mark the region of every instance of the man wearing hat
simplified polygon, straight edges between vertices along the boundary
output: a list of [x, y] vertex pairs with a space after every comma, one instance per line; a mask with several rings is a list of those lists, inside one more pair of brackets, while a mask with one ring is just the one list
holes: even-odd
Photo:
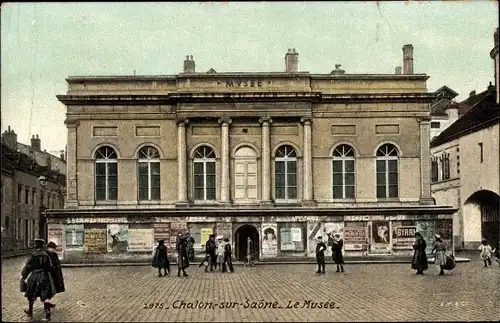
[[44, 309], [46, 315], [44, 320], [50, 320], [50, 300], [55, 294], [55, 288], [51, 273], [53, 269], [51, 258], [44, 249], [45, 240], [41, 239], [34, 239], [36, 251], [29, 256], [23, 269], [20, 278], [26, 282], [25, 296], [28, 300], [29, 304], [28, 310], [24, 310], [27, 315], [32, 316], [33, 312], [33, 305], [38, 296], [44, 304]]
[[324, 252], [327, 248], [325, 243], [324, 243], [321, 235], [317, 237], [316, 256], [318, 267], [318, 271], [317, 269], [316, 273], [321, 273], [325, 274], [325, 261]]
[[[57, 245], [53, 242], [49, 242], [47, 245], [46, 252], [51, 259], [53, 268], [51, 274], [53, 281], [55, 289], [55, 293], [61, 293], [65, 291], [64, 280], [62, 272], [61, 264], [60, 263], [59, 258], [56, 252]], [[50, 307], [55, 307], [55, 305], [51, 303], [48, 303]]]
[[215, 234], [210, 234], [209, 239], [206, 244], [206, 255], [208, 259], [208, 263], [209, 265], [205, 268], [205, 272], [207, 272], [209, 267], [211, 268], [210, 269], [211, 273], [215, 267], [216, 270], [217, 263], [217, 259], [216, 250], [217, 248], [215, 240]]

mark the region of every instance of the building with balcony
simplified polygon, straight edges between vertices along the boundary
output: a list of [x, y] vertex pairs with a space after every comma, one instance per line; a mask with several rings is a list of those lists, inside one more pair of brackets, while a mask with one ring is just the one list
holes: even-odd
[[59, 232], [63, 248], [60, 255], [64, 262], [89, 261], [143, 261], [149, 259], [156, 240], [166, 239], [172, 252], [177, 234], [189, 231], [196, 239], [195, 251], [202, 254], [209, 233], [227, 236], [232, 243], [237, 260], [246, 259], [248, 239], [254, 260], [314, 257], [317, 236], [323, 235], [326, 240], [335, 232], [344, 236], [346, 256], [375, 256], [410, 255], [415, 231], [421, 231], [430, 242], [435, 231], [451, 243], [451, 216], [457, 210], [445, 205], [435, 205], [430, 188], [430, 104], [436, 97], [426, 89], [427, 75], [413, 73], [413, 47], [405, 44], [403, 74], [348, 74], [338, 66], [329, 74], [314, 74], [298, 71], [298, 52], [290, 49], [285, 56], [285, 72], [220, 73], [211, 68], [207, 73], [196, 72], [193, 56], [186, 57], [183, 73], [169, 76], [68, 76], [68, 92], [57, 97], [67, 108], [67, 198], [64, 210], [48, 210], [49, 231]]

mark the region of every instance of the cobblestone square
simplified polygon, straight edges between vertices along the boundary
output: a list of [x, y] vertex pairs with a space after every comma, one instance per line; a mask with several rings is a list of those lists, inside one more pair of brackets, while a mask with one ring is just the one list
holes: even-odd
[[[416, 276], [408, 264], [347, 264], [345, 273], [336, 273], [333, 266], [328, 266], [325, 275], [315, 274], [316, 267], [312, 265], [270, 265], [251, 267], [236, 266], [235, 273], [205, 273], [195, 264], [188, 268], [189, 277], [163, 277], [158, 277], [154, 268], [144, 266], [110, 267], [85, 267], [63, 268], [67, 291], [53, 298], [56, 307], [52, 312], [52, 322], [164, 322], [217, 321], [231, 322], [316, 321], [435, 321], [500, 320], [500, 268], [496, 265], [484, 269], [481, 262], [474, 260], [469, 263], [459, 263], [455, 269], [444, 276], [437, 276], [437, 269], [432, 264], [424, 276]], [[25, 258], [2, 259], [2, 321], [30, 322], [22, 310], [28, 305], [19, 290], [18, 278]], [[33, 321], [44, 317], [41, 304], [37, 301]]]

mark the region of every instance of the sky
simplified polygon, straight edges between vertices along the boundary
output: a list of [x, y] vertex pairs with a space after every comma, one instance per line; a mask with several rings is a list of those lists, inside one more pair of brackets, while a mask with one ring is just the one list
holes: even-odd
[[493, 34], [498, 25], [498, 1], [478, 1], [324, 2], [227, 2], [71, 3], [1, 3], [1, 133], [9, 126], [18, 134], [18, 141], [29, 145], [32, 134], [39, 134], [43, 149], [56, 154], [65, 147], [68, 133], [64, 124], [66, 108], [55, 96], [67, 92], [66, 77], [93, 75], [155, 75], [174, 75], [182, 72], [185, 55], [194, 55], [197, 72], [205, 72], [212, 68], [219, 72], [284, 72], [284, 55], [289, 48], [295, 48], [299, 55], [299, 71], [329, 74], [339, 63], [347, 73], [393, 74], [396, 66], [402, 66], [402, 47], [406, 44], [414, 44], [414, 72], [430, 75], [427, 85], [429, 92], [446, 85], [459, 93], [458, 101], [466, 99], [471, 91], [482, 92], [494, 78], [494, 64], [489, 54], [493, 46]]

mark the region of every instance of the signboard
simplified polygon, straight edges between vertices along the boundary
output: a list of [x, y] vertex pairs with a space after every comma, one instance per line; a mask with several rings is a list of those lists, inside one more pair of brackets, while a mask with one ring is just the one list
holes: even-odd
[[368, 243], [367, 234], [367, 229], [366, 222], [346, 222], [344, 228], [344, 250], [360, 251], [365, 250]]
[[390, 221], [371, 221], [371, 236], [370, 253], [375, 254], [390, 254], [391, 250], [391, 240]]
[[154, 230], [150, 228], [139, 228], [137, 229], [129, 229], [129, 246], [128, 250], [136, 252], [151, 252], [154, 247]]
[[170, 247], [170, 223], [154, 223], [153, 226], [154, 244], [158, 244], [159, 239], [160, 240], [164, 240], [164, 244], [167, 248], [168, 251]]
[[56, 252], [57, 254], [59, 259], [62, 260], [63, 258], [63, 233], [64, 225], [62, 224], [48, 224], [47, 236], [48, 240], [47, 242], [53, 242], [57, 245]]
[[106, 243], [107, 243], [107, 229], [86, 229], [84, 232], [84, 253], [106, 253], [107, 251]]
[[262, 254], [266, 256], [276, 256], [277, 254], [277, 238], [276, 234], [277, 230], [277, 224], [275, 223], [263, 223], [262, 226]]
[[426, 243], [426, 253], [429, 254], [431, 253], [434, 241], [435, 227], [435, 220], [424, 220], [420, 221], [417, 221], [417, 232], [419, 232], [422, 236]]
[[416, 226], [399, 226], [401, 227], [396, 227], [394, 230], [396, 238], [395, 239], [395, 245], [402, 246], [410, 247], [411, 249], [415, 240]]
[[121, 253], [125, 253], [128, 251], [129, 241], [129, 229], [128, 224], [108, 224], [107, 229], [108, 227], [107, 244], [108, 248], [108, 252]]
[[185, 222], [174, 222], [170, 223], [170, 249], [172, 253], [176, 253], [176, 244], [177, 238], [179, 234], [185, 234], [188, 230], [187, 223]]

